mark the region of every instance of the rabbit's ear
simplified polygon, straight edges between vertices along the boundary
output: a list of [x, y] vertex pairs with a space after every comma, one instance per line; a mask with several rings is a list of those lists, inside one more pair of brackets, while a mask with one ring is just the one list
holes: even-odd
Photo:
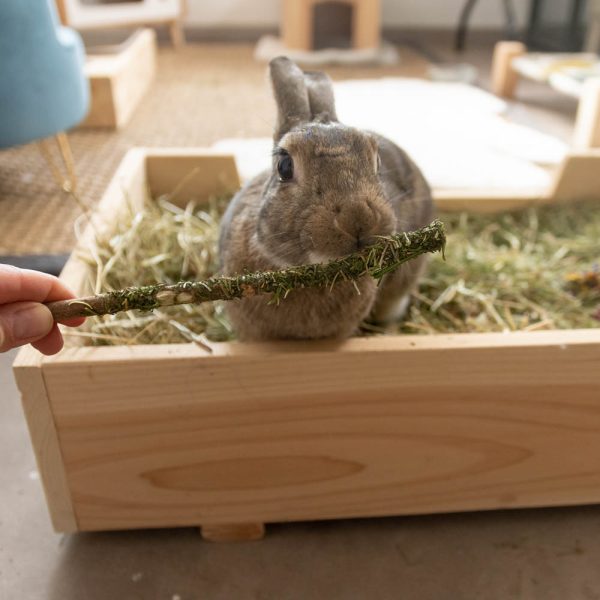
[[311, 120], [330, 121], [337, 121], [334, 96], [332, 82], [329, 76], [322, 72], [305, 72], [305, 80], [308, 92], [311, 116]]
[[297, 65], [287, 57], [277, 57], [269, 63], [271, 80], [278, 111], [277, 127], [274, 137], [276, 143], [288, 131], [296, 125], [310, 121], [311, 115], [308, 93], [303, 73]]

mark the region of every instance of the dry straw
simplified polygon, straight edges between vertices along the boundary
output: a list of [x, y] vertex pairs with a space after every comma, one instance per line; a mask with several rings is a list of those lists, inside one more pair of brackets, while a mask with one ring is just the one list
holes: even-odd
[[[600, 256], [600, 213], [595, 202], [569, 206], [537, 208], [499, 216], [441, 215], [448, 231], [447, 261], [437, 255], [432, 259], [405, 321], [383, 328], [365, 322], [362, 333], [434, 333], [587, 327], [600, 326], [597, 313], [600, 302], [600, 285], [595, 289], [593, 273]], [[133, 286], [146, 286], [161, 283], [174, 284], [183, 280], [203, 280], [214, 276], [218, 266], [217, 253], [218, 223], [226, 201], [214, 200], [206, 207], [200, 208], [191, 204], [182, 209], [163, 198], [117, 222], [112, 237], [98, 237], [92, 251], [83, 258], [90, 264], [91, 292], [107, 292]], [[150, 312], [132, 311], [87, 320], [84, 330], [74, 333], [92, 344], [140, 344], [232, 339], [233, 335], [225, 317], [222, 303], [211, 302], [198, 305], [164, 306]], [[581, 273], [587, 273], [591, 285], [573, 286]]]

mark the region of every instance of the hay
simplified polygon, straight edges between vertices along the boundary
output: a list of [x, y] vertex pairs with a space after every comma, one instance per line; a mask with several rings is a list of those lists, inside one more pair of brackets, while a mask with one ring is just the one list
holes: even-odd
[[[163, 197], [154, 202], [148, 201], [144, 210], [136, 211], [130, 209], [127, 217], [119, 220], [115, 225], [116, 229], [110, 237], [96, 235], [90, 251], [80, 256], [89, 266], [95, 283], [91, 291], [95, 293], [120, 289], [133, 285], [139, 286], [209, 278], [216, 273], [218, 266], [217, 245], [220, 219], [228, 202], [226, 198], [212, 198], [207, 206], [198, 207], [192, 202], [182, 209]], [[205, 335], [213, 340], [226, 341], [234, 336], [224, 316], [222, 302], [196, 306], [186, 305], [167, 307], [148, 313], [133, 311], [86, 320], [85, 325], [74, 334], [85, 338], [87, 343], [93, 345], [153, 344], [185, 343], [191, 341], [202, 342]]]
[[[570, 206], [535, 208], [511, 214], [484, 216], [461, 214], [440, 215], [446, 224], [448, 239], [445, 262], [438, 254], [432, 259], [405, 321], [384, 328], [365, 323], [361, 333], [437, 333], [579, 328], [600, 326], [600, 287], [597, 263], [600, 259], [600, 212], [597, 201]], [[117, 223], [117, 231], [109, 238], [96, 238], [96, 251], [85, 256], [95, 281], [94, 292], [108, 291], [124, 287], [209, 278], [216, 273], [218, 263], [217, 250], [218, 224], [227, 200], [216, 199], [202, 209], [190, 203], [184, 210], [162, 198]], [[221, 341], [233, 339], [233, 333], [224, 315], [222, 303], [165, 307], [147, 314], [137, 311], [87, 320], [83, 330], [76, 333], [90, 345], [203, 342], [207, 339]]]
[[469, 215], [465, 213], [442, 215], [448, 232], [447, 262], [434, 257], [414, 299], [408, 316], [404, 322], [387, 330], [393, 332], [428, 333], [476, 332], [600, 327], [600, 292], [598, 264], [600, 260], [600, 209], [596, 201], [578, 204], [537, 208], [506, 214], [490, 216]]

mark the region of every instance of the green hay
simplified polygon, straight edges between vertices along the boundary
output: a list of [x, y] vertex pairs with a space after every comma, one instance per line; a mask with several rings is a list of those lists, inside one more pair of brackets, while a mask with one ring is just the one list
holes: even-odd
[[[432, 258], [405, 321], [383, 328], [365, 323], [361, 333], [445, 333], [599, 327], [600, 277], [595, 275], [600, 256], [600, 208], [597, 201], [568, 206], [536, 208], [504, 215], [476, 216], [464, 214], [442, 214], [448, 237], [445, 262], [439, 254]], [[118, 223], [114, 236], [96, 239], [97, 250], [84, 258], [90, 265], [94, 293], [128, 287], [208, 278], [215, 274], [218, 263], [217, 249], [218, 223], [227, 201], [212, 200], [209, 206], [200, 209], [192, 204], [181, 210], [163, 198]], [[234, 336], [224, 314], [223, 303], [164, 307], [149, 313], [136, 311], [87, 320], [83, 331], [75, 333], [93, 345], [175, 343], [231, 340]]]
[[600, 204], [596, 201], [569, 205], [535, 208], [513, 213], [488, 216], [461, 214], [441, 214], [448, 233], [446, 261], [433, 257], [406, 319], [402, 324], [392, 327], [388, 331], [415, 333], [444, 333], [579, 328], [600, 327], [600, 286], [594, 284], [598, 279], [598, 263], [600, 259]]

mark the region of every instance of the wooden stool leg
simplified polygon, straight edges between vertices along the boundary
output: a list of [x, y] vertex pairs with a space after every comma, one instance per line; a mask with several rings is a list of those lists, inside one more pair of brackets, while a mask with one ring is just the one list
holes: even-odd
[[312, 0], [284, 0], [282, 26], [282, 40], [285, 47], [289, 49], [308, 51], [312, 50], [313, 44], [312, 34], [313, 32], [313, 22], [314, 16]]
[[231, 524], [209, 525], [204, 525], [200, 528], [203, 539], [214, 542], [254, 541], [262, 539], [265, 534], [265, 527], [263, 523], [245, 523], [241, 524]]
[[494, 50], [491, 77], [491, 88], [493, 93], [500, 96], [508, 98], [513, 97], [518, 79], [518, 75], [512, 68], [512, 63], [513, 59], [526, 53], [527, 50], [525, 45], [519, 42], [507, 41], [497, 42]]
[[380, 39], [381, 15], [380, 0], [355, 0], [353, 3], [353, 46], [357, 49], [376, 49], [380, 47]]
[[600, 148], [600, 80], [595, 79], [585, 82], [579, 103], [575, 125], [573, 141], [573, 145], [575, 149], [581, 149]]

